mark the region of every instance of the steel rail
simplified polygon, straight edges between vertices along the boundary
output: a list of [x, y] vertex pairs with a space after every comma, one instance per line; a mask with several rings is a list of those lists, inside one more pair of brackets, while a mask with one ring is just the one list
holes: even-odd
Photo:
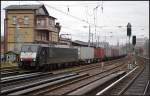
[[56, 77], [42, 80], [42, 81], [30, 83], [30, 84], [16, 87], [9, 89], [7, 89], [1, 90], [1, 95], [5, 94], [9, 94], [9, 93], [21, 90], [32, 87], [46, 83], [50, 82], [64, 78], [72, 76], [77, 75], [76, 73], [72, 73], [70, 74], [66, 74]]
[[101, 91], [96, 94], [97, 95], [102, 95], [104, 93], [117, 84], [129, 75], [133, 72], [138, 68], [140, 68], [138, 66], [136, 67], [125, 75], [110, 85]]
[[48, 86], [53, 86], [51, 85], [59, 84], [65, 81], [70, 80], [84, 76], [87, 76], [89, 74], [78, 74], [80, 75], [75, 75], [67, 78], [56, 80], [55, 80], [52, 82], [43, 83], [42, 85], [34, 86], [35, 87], [30, 87], [30, 88], [19, 91], [8, 94], [9, 95], [21, 95], [29, 93], [36, 90], [39, 90]]
[[[143, 96], [144, 94], [144, 96], [148, 94], [146, 94], [148, 91], [148, 86], [150, 86], [149, 81], [148, 81], [144, 90]], [[149, 95], [150, 95], [150, 94], [149, 93]]]
[[100, 86], [113, 79], [125, 73], [124, 71], [120, 71], [120, 72], [112, 74], [109, 75], [94, 82], [89, 84], [88, 85], [76, 90], [77, 91], [74, 91], [66, 95], [84, 95], [89, 92], [90, 92]]
[[[70, 85], [68, 86], [73, 85], [80, 82], [81, 81], [88, 80], [93, 77], [93, 78], [98, 76], [99, 74], [100, 76], [100, 77], [96, 79], [96, 78], [88, 83], [86, 83], [86, 85], [91, 83], [97, 81], [97, 80], [107, 76], [116, 72], [118, 72], [118, 70], [116, 71], [112, 71], [113, 70], [114, 70], [119, 67], [120, 69], [120, 66], [116, 66], [118, 67], [108, 68], [107, 70], [97, 73], [93, 75], [90, 75], [84, 78], [73, 80], [69, 82], [64, 83], [60, 85], [53, 87], [49, 87], [48, 89], [44, 90], [41, 92], [35, 92], [35, 94], [33, 93], [35, 95], [41, 95], [45, 94], [48, 95], [46, 93], [50, 92], [53, 93], [53, 91], [57, 90], [62, 89], [67, 86]], [[76, 88], [72, 90], [71, 88], [71, 91], [67, 92], [65, 92], [61, 95], [67, 94], [71, 92], [76, 89], [78, 88]], [[85, 84], [78, 87], [79, 88], [85, 86]], [[113, 72], [109, 72], [110, 70]]]
[[138, 77], [144, 70], [144, 67], [142, 70], [138, 72], [134, 78], [122, 89], [117, 95], [121, 95], [128, 89], [126, 88], [130, 88], [128, 87], [131, 86], [131, 85]]

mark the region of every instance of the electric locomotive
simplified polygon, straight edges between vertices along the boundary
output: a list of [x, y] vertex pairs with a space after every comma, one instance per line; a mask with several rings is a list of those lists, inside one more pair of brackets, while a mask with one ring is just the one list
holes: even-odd
[[26, 69], [34, 68], [38, 69], [38, 70], [42, 68], [43, 69], [49, 68], [52, 69], [58, 69], [60, 67], [67, 66], [67, 64], [73, 63], [77, 61], [78, 61], [78, 50], [74, 48], [60, 48], [52, 46], [45, 45], [33, 44], [29, 44], [27, 45], [23, 45], [21, 49], [20, 58], [19, 68], [20, 67]]

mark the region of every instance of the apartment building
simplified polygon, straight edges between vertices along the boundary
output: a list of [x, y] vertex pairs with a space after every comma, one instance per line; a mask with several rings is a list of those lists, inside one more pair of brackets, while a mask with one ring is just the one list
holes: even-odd
[[59, 38], [59, 34], [61, 27], [59, 24], [60, 23], [55, 23], [56, 18], [52, 16], [50, 16], [45, 6], [43, 5], [11, 5], [5, 8], [5, 21], [4, 19], [5, 25], [4, 23], [5, 28], [4, 36], [5, 44], [4, 46], [5, 52], [10, 51], [14, 51], [19, 52], [22, 44], [43, 44], [53, 44], [58, 43]]

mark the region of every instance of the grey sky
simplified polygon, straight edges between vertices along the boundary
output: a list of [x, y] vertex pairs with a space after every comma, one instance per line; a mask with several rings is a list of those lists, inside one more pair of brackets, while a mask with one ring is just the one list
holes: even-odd
[[[149, 2], [147, 1], [103, 1], [103, 12], [102, 14], [101, 4], [102, 6], [102, 1], [39, 1], [41, 2], [35, 1], [1, 1], [1, 32], [2, 36], [4, 34], [4, 30], [3, 26], [4, 21], [5, 13], [3, 9], [4, 8], [9, 5], [13, 5], [15, 4], [19, 5], [28, 4], [40, 4], [44, 3], [50, 15], [55, 17], [57, 18], [56, 22], [60, 22], [61, 26], [62, 24], [61, 34], [65, 33], [70, 34], [72, 35], [72, 39], [75, 40], [88, 41], [88, 32], [89, 34], [88, 24], [76, 19], [68, 15], [71, 15], [77, 17], [83, 20], [88, 20], [89, 23], [94, 24], [94, 16], [93, 9], [98, 5], [100, 5], [97, 10], [97, 13], [95, 10], [96, 22], [97, 26], [106, 26], [104, 27], [100, 27], [96, 28], [96, 32], [97, 36], [100, 36], [100, 41], [104, 41], [105, 40], [104, 36], [107, 35], [106, 40], [112, 44], [116, 44], [117, 40], [119, 40], [121, 44], [126, 42], [126, 26], [129, 21], [133, 27], [132, 28], [132, 35], [136, 35], [138, 37], [136, 38], [147, 37], [149, 38]], [[95, 28], [92, 24], [91, 27], [91, 32], [95, 34]], [[120, 28], [116, 26], [125, 26]], [[65, 14], [61, 12], [65, 12], [67, 14]], [[69, 8], [69, 13], [68, 10], [68, 6]], [[83, 26], [87, 26], [87, 28], [85, 27]]]

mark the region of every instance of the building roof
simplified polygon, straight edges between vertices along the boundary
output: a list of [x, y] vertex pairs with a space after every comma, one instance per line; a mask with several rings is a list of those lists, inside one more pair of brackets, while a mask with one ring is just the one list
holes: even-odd
[[52, 16], [49, 16], [49, 18], [58, 19]]
[[[36, 15], [39, 16], [46, 16], [48, 15], [38, 14]], [[58, 19], [54, 17], [49, 15], [48, 17], [51, 18], [56, 19]]]
[[5, 8], [3, 8], [7, 10], [10, 9], [38, 9], [42, 7], [44, 5], [11, 5]]
[[47, 15], [49, 15], [48, 11], [47, 10], [43, 4], [37, 4], [35, 5], [11, 5], [4, 8], [6, 10], [21, 10], [19, 9], [24, 10], [37, 10], [41, 8], [43, 8]]
[[86, 42], [81, 41], [78, 40], [72, 41], [73, 46], [75, 43], [75, 45], [84, 46], [88, 46], [88, 43]]

